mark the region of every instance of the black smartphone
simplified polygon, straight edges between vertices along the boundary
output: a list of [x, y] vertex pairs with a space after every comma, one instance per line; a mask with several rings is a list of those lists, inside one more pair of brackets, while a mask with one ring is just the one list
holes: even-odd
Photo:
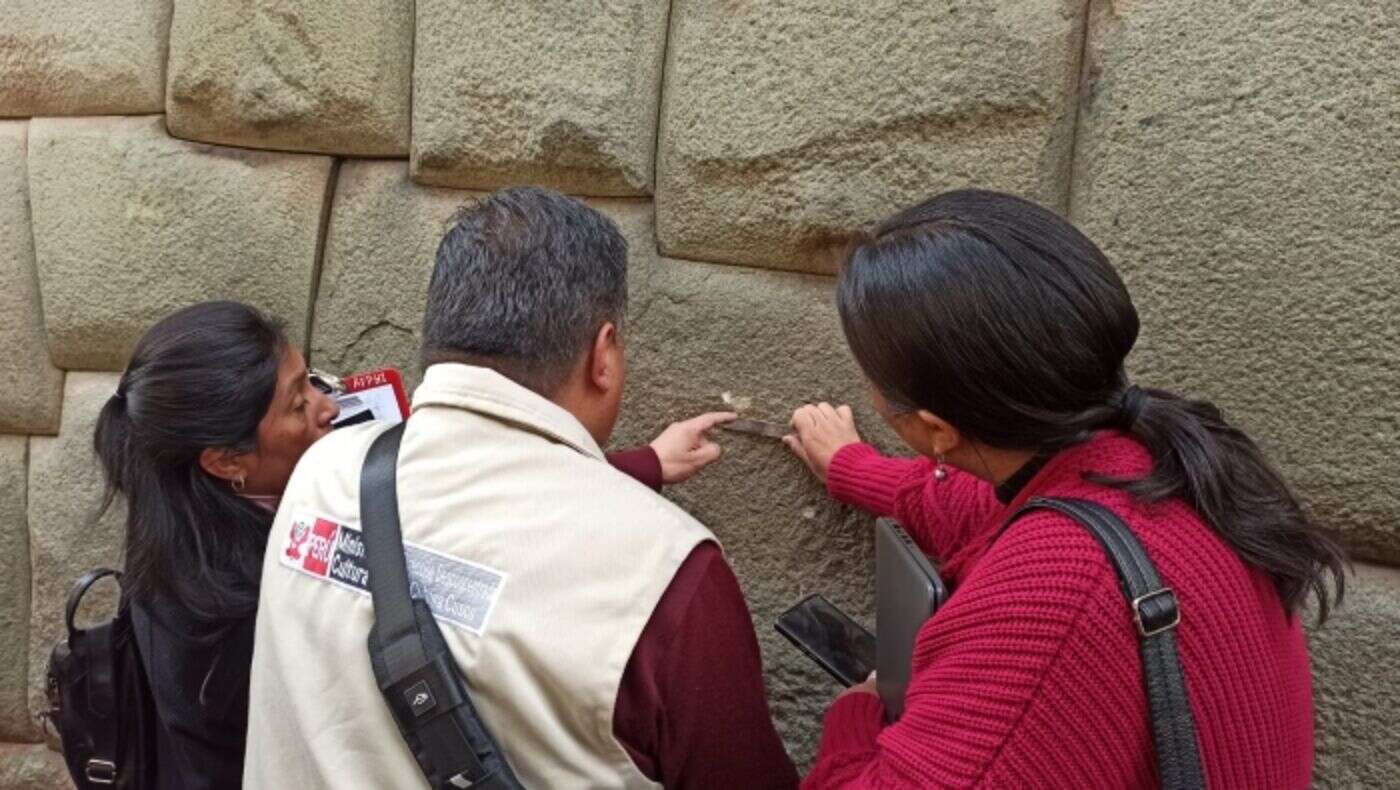
[[806, 598], [782, 614], [777, 620], [775, 626], [778, 631], [841, 683], [848, 687], [866, 680], [876, 666], [876, 637], [843, 613], [821, 595], [814, 594]]

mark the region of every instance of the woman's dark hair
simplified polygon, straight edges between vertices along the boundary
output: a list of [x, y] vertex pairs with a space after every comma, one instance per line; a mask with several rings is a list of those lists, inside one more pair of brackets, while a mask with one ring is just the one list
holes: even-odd
[[838, 307], [851, 351], [876, 389], [896, 408], [929, 410], [978, 441], [994, 447], [1049, 452], [1088, 440], [1096, 430], [1117, 426], [1145, 444], [1155, 461], [1150, 475], [1136, 480], [1092, 478], [1149, 502], [1181, 497], [1249, 564], [1268, 573], [1287, 609], [1295, 611], [1314, 593], [1320, 622], [1343, 596], [1346, 557], [1338, 542], [1312, 521], [1255, 444], [1207, 401], [1183, 399], [1163, 390], [1130, 387], [1122, 366], [1139, 333], [1138, 315], [1120, 277], [1097, 246], [1057, 214], [1014, 196], [979, 190], [948, 192], [897, 214], [851, 248], [838, 283]]
[[113, 396], [104, 404], [95, 429], [94, 446], [107, 478], [103, 512], [120, 492], [127, 500], [125, 591], [138, 600], [161, 596], [176, 599], [198, 619], [210, 622], [252, 614], [256, 607], [262, 558], [273, 514], [234, 493], [229, 484], [206, 473], [200, 465], [200, 454], [209, 447], [241, 452], [256, 450], [257, 427], [271, 404], [287, 340], [281, 328], [253, 308], [233, 301], [199, 303], [156, 322], [141, 338]]

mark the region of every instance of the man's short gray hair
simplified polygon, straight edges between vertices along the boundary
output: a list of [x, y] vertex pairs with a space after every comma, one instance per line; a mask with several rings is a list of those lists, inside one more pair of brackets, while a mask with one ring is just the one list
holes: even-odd
[[541, 187], [501, 189], [460, 209], [438, 247], [427, 300], [422, 349], [424, 366], [451, 360], [490, 367], [535, 392], [550, 398], [562, 384], [605, 322], [620, 324], [626, 307], [627, 242], [609, 218], [580, 201]]

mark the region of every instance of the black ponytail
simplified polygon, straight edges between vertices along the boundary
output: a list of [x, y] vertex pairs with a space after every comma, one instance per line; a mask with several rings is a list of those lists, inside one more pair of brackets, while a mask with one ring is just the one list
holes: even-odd
[[1209, 403], [1127, 385], [1122, 364], [1138, 338], [1139, 319], [1125, 286], [1103, 253], [1072, 225], [1050, 211], [1013, 196], [979, 190], [948, 192], [896, 215], [852, 247], [838, 282], [838, 307], [851, 351], [871, 382], [895, 408], [931, 410], [973, 438], [995, 447], [1050, 452], [1088, 440], [1096, 431], [1114, 426], [1129, 431], [1145, 445], [1155, 461], [1152, 473], [1139, 480], [1094, 479], [1150, 502], [1177, 497], [1189, 503], [1244, 561], [1268, 574], [1288, 610], [1295, 611], [1313, 594], [1321, 621], [1344, 596], [1345, 553], [1330, 533], [1314, 523], [1256, 445]]
[[113, 396], [102, 407], [94, 434], [94, 449], [105, 473], [106, 489], [100, 512], [111, 507], [120, 493], [127, 507], [125, 592], [140, 601], [164, 596], [181, 604], [198, 619], [213, 622], [252, 615], [256, 608], [262, 557], [273, 514], [234, 493], [225, 482], [206, 474], [198, 460], [209, 446], [241, 452], [255, 450], [258, 425], [272, 401], [286, 339], [280, 328], [249, 306], [231, 302], [210, 302], [187, 308], [159, 321], [141, 338]]

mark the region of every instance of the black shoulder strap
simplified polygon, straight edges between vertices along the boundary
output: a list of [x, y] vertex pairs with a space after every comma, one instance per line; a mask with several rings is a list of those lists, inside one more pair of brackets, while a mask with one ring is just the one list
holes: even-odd
[[1077, 499], [1033, 498], [1006, 521], [1003, 531], [1023, 514], [1035, 510], [1054, 510], [1069, 517], [1087, 529], [1100, 543], [1114, 568], [1124, 594], [1128, 601], [1137, 630], [1159, 774], [1163, 790], [1199, 790], [1205, 788], [1194, 722], [1173, 632], [1181, 617], [1177, 599], [1172, 589], [1164, 586], [1146, 551], [1128, 526], [1109, 509], [1095, 502]]
[[520, 784], [470, 698], [460, 667], [456, 664], [425, 601], [411, 599], [397, 497], [397, 463], [405, 422], [378, 435], [369, 448], [361, 473], [361, 522], [375, 621], [368, 643], [375, 675], [393, 717], [430, 784], [435, 787], [472, 788], [476, 790], [518, 790]]
[[375, 619], [374, 630], [385, 649], [389, 671], [396, 679], [425, 664], [427, 659], [414, 614], [402, 541], [396, 484], [397, 461], [405, 423], [401, 423], [377, 436], [369, 449], [361, 474], [360, 509]]

